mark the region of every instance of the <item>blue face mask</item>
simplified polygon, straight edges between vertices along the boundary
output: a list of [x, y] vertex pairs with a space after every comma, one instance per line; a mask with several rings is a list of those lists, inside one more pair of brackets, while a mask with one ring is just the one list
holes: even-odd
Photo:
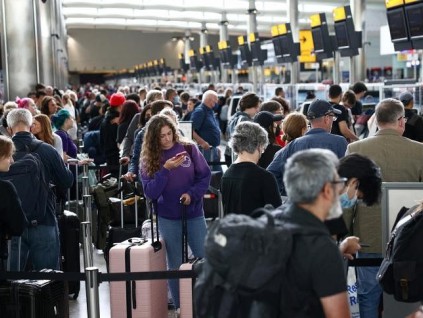
[[357, 194], [356, 192], [354, 196], [351, 200], [348, 195], [348, 191], [347, 191], [344, 193], [339, 197], [342, 208], [351, 208], [356, 204], [357, 200]]
[[180, 100], [179, 96], [175, 96], [173, 99], [173, 101], [172, 101], [174, 105], [180, 105]]

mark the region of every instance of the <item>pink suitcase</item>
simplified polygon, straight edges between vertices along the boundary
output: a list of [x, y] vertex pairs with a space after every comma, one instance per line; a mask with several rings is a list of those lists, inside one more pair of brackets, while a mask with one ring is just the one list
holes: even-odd
[[[117, 318], [128, 317], [135, 318], [168, 318], [168, 312], [167, 285], [167, 280], [145, 280], [141, 281], [119, 282], [110, 282], [110, 302], [111, 318]], [[124, 272], [137, 272], [160, 271], [166, 271], [166, 257], [164, 241], [159, 239], [158, 231], [156, 241], [153, 236], [154, 243], [150, 240], [145, 240], [137, 238], [123, 242], [111, 248], [109, 256], [109, 273]]]
[[[193, 289], [195, 280], [189, 278], [179, 279], [180, 301], [180, 318], [194, 318], [193, 297]], [[192, 270], [195, 265], [199, 260], [198, 258], [182, 264], [179, 269], [182, 270]]]
[[[179, 282], [180, 309], [180, 318], [194, 318], [193, 297], [193, 287], [195, 280], [189, 278], [187, 279], [180, 279]], [[188, 260], [188, 240], [187, 229], [186, 206], [182, 204], [182, 259], [183, 263], [179, 269], [182, 270], [192, 270], [198, 260], [198, 259]]]

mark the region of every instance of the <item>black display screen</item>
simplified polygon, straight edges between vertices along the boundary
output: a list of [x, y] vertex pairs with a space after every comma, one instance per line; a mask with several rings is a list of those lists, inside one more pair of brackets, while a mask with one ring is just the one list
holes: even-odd
[[210, 68], [210, 59], [207, 53], [203, 53], [205, 54], [201, 54], [203, 64], [208, 71]]
[[227, 63], [232, 67], [234, 67], [235, 66], [237, 62], [233, 57], [232, 50], [230, 48], [226, 48], [228, 49], [225, 49], [225, 57], [226, 63]]
[[408, 39], [406, 25], [405, 17], [404, 12], [402, 8], [398, 9], [392, 10], [387, 11], [387, 17], [392, 41], [397, 41], [401, 40]]
[[248, 47], [248, 45], [242, 45], [239, 47], [241, 55], [241, 61], [244, 63], [248, 63], [251, 67], [251, 53]]
[[342, 22], [336, 22], [335, 25], [335, 33], [338, 49], [341, 48], [347, 48], [351, 45], [349, 45], [347, 29], [346, 22], [344, 21]]
[[[410, 33], [410, 37], [422, 37], [423, 35], [423, 3], [419, 4], [406, 7], [405, 8], [407, 17], [408, 25]], [[392, 35], [392, 30], [391, 33]]]
[[261, 61], [261, 42], [257, 41], [258, 42], [251, 42], [251, 49], [252, 57], [253, 61]]
[[277, 57], [281, 57], [282, 55], [282, 49], [280, 43], [280, 38], [278, 37], [276, 37], [272, 39], [273, 44], [275, 52], [275, 56]]
[[284, 56], [290, 56], [291, 54], [290, 46], [291, 44], [289, 40], [287, 35], [284, 35], [280, 37], [280, 41], [282, 54]]
[[227, 62], [224, 50], [219, 50], [219, 56], [222, 63], [227, 63], [228, 61]]
[[320, 27], [318, 27], [312, 29], [312, 35], [314, 46], [314, 50], [316, 53], [323, 52], [324, 50], [323, 39], [322, 35], [322, 31]]
[[190, 68], [192, 69], [196, 69], [197, 67], [198, 61], [197, 56], [193, 55], [195, 56], [190, 56]]

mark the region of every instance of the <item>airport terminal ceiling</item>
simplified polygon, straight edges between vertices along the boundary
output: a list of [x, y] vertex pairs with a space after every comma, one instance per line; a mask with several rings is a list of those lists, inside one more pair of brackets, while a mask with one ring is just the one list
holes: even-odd
[[[115, 29], [138, 30], [148, 32], [171, 32], [184, 34], [185, 31], [199, 32], [205, 28], [211, 33], [219, 34], [219, 24], [223, 21], [227, 21], [228, 33], [232, 35], [245, 34], [247, 29], [248, 17], [247, 13], [250, 8], [250, 0], [118, 0], [62, 0], [63, 6], [63, 14], [65, 18], [67, 29]], [[257, 12], [257, 30], [261, 35], [270, 36], [270, 30], [273, 25], [289, 22], [287, 18], [288, 1], [282, 0], [272, 0], [260, 1], [256, 0], [254, 5]], [[309, 18], [312, 14], [325, 12], [329, 23], [332, 19], [332, 10], [337, 7], [350, 4], [350, 1], [331, 0], [315, 1], [306, 0], [302, 1], [298, 0], [299, 18], [299, 27], [309, 28]], [[384, 10], [384, 0], [355, 0], [362, 1], [367, 9], [377, 9]]]

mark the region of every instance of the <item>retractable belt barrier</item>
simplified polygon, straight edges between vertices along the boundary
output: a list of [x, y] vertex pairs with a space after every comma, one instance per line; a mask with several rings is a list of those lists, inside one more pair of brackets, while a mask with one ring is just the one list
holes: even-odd
[[[10, 280], [26, 279], [35, 280], [71, 281], [86, 281], [87, 309], [88, 318], [96, 318], [100, 317], [99, 297], [99, 291], [98, 287], [100, 283], [107, 281], [128, 281], [151, 280], [194, 278], [197, 276], [194, 270], [174, 270], [164, 271], [142, 272], [129, 272], [104, 274], [98, 271], [98, 267], [86, 267], [85, 273], [71, 272], [64, 273], [52, 272], [0, 272], [0, 281], [9, 279]], [[374, 259], [356, 259], [349, 262], [349, 266], [377, 266], [381, 264], [382, 258], [376, 258]]]
[[[123, 281], [146, 280], [175, 279], [195, 278], [197, 276], [194, 270], [169, 270], [167, 271], [135, 272], [115, 273], [103, 273], [99, 272], [99, 283], [109, 281]], [[85, 273], [69, 272], [65, 273], [55, 272], [48, 273], [42, 272], [0, 272], [0, 280], [8, 280], [6, 279], [15, 280], [21, 279], [44, 280], [69, 281], [85, 281], [86, 277]], [[359, 259], [349, 260], [348, 265], [357, 267], [366, 266], [364, 267], [373, 266], [379, 266], [384, 258], [361, 258]]]
[[[197, 276], [194, 270], [171, 270], [167, 271], [136, 272], [124, 273], [98, 273], [98, 282], [123, 281], [151, 280], [172, 279], [179, 279], [194, 278]], [[65, 273], [57, 272], [50, 273], [40, 272], [0, 272], [0, 280], [17, 280], [21, 279], [40, 280], [70, 281], [86, 281], [86, 273], [69, 272]]]
[[383, 258], [356, 258], [356, 259], [348, 261], [348, 266], [357, 267], [375, 267], [380, 266], [383, 260]]

